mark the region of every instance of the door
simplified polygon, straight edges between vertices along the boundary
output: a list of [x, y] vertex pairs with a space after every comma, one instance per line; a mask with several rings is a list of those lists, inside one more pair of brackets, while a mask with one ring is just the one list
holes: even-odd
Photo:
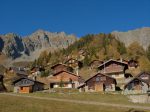
[[29, 93], [30, 87], [20, 87], [20, 93]]
[[100, 92], [104, 90], [103, 85], [103, 83], [95, 83], [95, 90], [96, 92]]

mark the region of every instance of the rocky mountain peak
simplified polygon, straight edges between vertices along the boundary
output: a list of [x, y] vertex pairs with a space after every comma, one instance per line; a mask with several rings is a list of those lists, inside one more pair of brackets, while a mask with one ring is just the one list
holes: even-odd
[[8, 57], [14, 60], [15, 59], [22, 59], [33, 60], [39, 56], [41, 52], [41, 51], [46, 50], [52, 51], [68, 47], [68, 45], [69, 45], [76, 41], [76, 37], [72, 35], [68, 35], [64, 33], [52, 33], [47, 31], [41, 30], [37, 30], [37, 31], [28, 36], [22, 37], [18, 35], [13, 33], [9, 33], [5, 35], [0, 35], [0, 52], [4, 54]]
[[126, 32], [122, 32], [116, 31], [112, 32], [111, 34], [115, 36], [116, 38], [124, 43], [125, 43], [126, 46], [128, 46], [132, 43], [136, 41], [142, 46], [143, 46], [144, 50], [145, 49], [150, 45], [150, 28], [149, 27], [145, 27], [143, 28], [132, 30], [130, 30]]

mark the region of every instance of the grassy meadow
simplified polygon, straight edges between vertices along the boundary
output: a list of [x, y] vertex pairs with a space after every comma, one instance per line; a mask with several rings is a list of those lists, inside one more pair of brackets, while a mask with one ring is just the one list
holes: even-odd
[[45, 97], [55, 98], [66, 99], [71, 99], [75, 100], [88, 101], [95, 101], [97, 102], [112, 103], [120, 104], [133, 105], [146, 106], [150, 106], [150, 104], [142, 104], [136, 103], [136, 104], [129, 101], [129, 99], [126, 95], [118, 94], [120, 93], [116, 94], [109, 94], [107, 93], [105, 94], [97, 92], [89, 93], [91, 92], [87, 93], [83, 92], [84, 93], [78, 93], [80, 92], [74, 93], [50, 93], [51, 94], [45, 93], [41, 93], [35, 92], [37, 93], [25, 94], [26, 95], [34, 96]]
[[0, 108], [0, 112], [125, 112], [129, 109], [120, 108], [116, 108], [100, 106], [89, 105], [77, 104], [61, 102], [53, 101], [41, 100], [29, 98], [23, 98], [12, 96], [10, 96], [0, 95], [0, 101], [1, 99]]
[[[103, 106], [98, 105], [80, 104], [75, 103], [63, 102], [55, 101], [38, 99], [21, 97], [15, 96], [9, 96], [1, 94], [0, 95], [0, 112], [136, 112], [134, 111], [130, 111], [130, 108], [122, 108]], [[91, 94], [87, 93], [71, 94], [63, 94], [57, 93], [53, 94], [41, 93], [32, 93], [30, 94], [22, 94], [25, 95], [31, 96], [48, 97], [54, 98], [71, 99], [78, 100], [103, 102], [122, 104], [131, 104], [126, 97], [126, 96], [121, 95], [117, 95], [118, 96], [116, 99], [116, 95], [114, 95], [108, 94], [110, 95], [95, 93]], [[150, 112], [145, 110], [146, 111], [140, 110], [142, 111], [135, 111], [138, 112]], [[137, 105], [139, 104], [134, 104]], [[140, 105], [142, 105], [141, 103]]]

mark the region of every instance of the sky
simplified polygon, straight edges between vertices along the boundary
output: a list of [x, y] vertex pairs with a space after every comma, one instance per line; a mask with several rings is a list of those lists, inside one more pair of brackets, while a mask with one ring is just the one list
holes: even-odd
[[52, 32], [60, 32], [64, 31], [68, 34], [73, 34], [79, 37], [83, 36], [87, 34], [108, 33], [114, 31], [126, 31], [139, 28], [146, 27], [150, 27], [150, 0], [0, 0], [0, 34], [4, 34], [13, 32], [23, 36], [29, 35], [39, 29], [41, 29]]

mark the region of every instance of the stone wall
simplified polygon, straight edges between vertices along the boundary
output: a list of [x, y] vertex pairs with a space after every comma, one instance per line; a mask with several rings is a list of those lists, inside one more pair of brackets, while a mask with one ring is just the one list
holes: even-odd
[[145, 95], [129, 95], [128, 97], [131, 102], [136, 103], [150, 103], [150, 95], [149, 97], [146, 93]]

